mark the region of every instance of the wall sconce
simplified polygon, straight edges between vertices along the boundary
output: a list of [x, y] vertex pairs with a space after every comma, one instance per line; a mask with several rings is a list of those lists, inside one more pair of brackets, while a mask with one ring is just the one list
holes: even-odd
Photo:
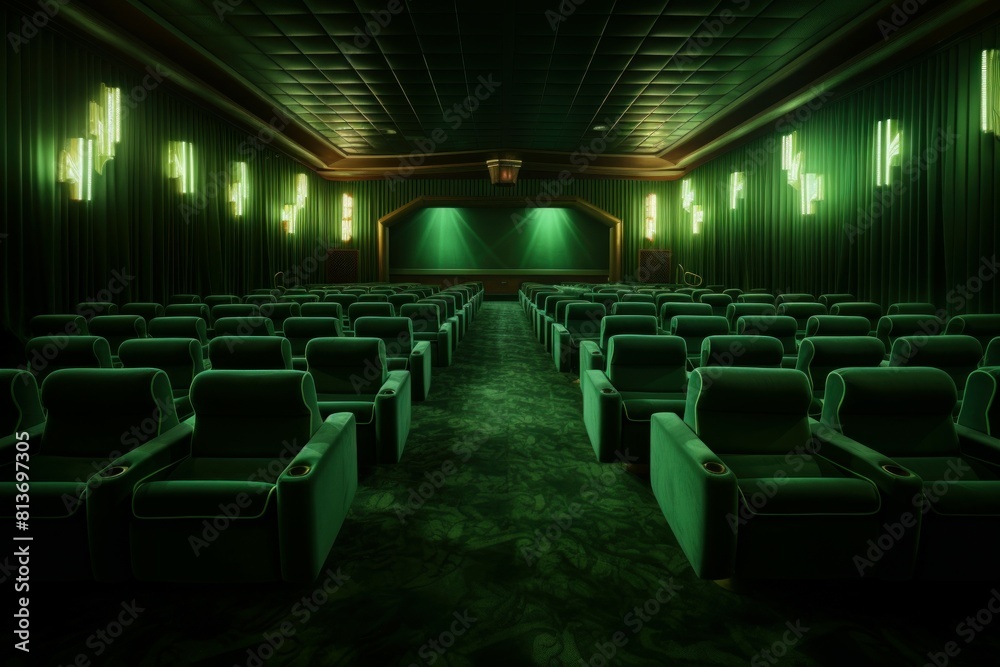
[[69, 198], [74, 201], [91, 201], [92, 197], [93, 163], [94, 141], [89, 139], [79, 138], [72, 138], [67, 141], [67, 148], [60, 152], [57, 174], [57, 181], [70, 184], [69, 191]]
[[302, 173], [296, 175], [295, 198], [296, 207], [304, 208], [307, 195], [308, 182], [306, 174]]
[[702, 205], [694, 205], [692, 208], [693, 219], [692, 228], [692, 234], [700, 234], [701, 226], [704, 220], [704, 213]]
[[248, 194], [248, 187], [247, 166], [247, 162], [235, 162], [233, 166], [232, 180], [229, 189], [229, 196], [230, 200], [233, 204], [233, 209], [235, 217], [241, 217], [244, 212], [245, 204]]
[[522, 163], [521, 160], [505, 158], [487, 160], [486, 164], [492, 184], [496, 186], [512, 186], [516, 185], [518, 173]]
[[168, 146], [167, 177], [171, 179], [177, 179], [179, 192], [183, 194], [192, 193], [194, 189], [194, 165], [193, 146], [190, 142], [178, 141], [169, 141]]
[[816, 214], [816, 208], [815, 202], [821, 201], [825, 198], [824, 185], [824, 175], [813, 173], [803, 173], [800, 187], [801, 207], [801, 213], [804, 215]]
[[341, 233], [341, 241], [346, 242], [351, 241], [353, 226], [353, 196], [345, 192], [342, 197], [342, 210]]
[[799, 186], [799, 175], [801, 170], [802, 158], [802, 153], [798, 147], [797, 131], [790, 134], [782, 136], [782, 169], [786, 171], [787, 180], [789, 184], [796, 188]]
[[732, 172], [730, 175], [730, 208], [734, 211], [737, 207], [738, 200], [745, 200], [745, 172]]
[[645, 197], [645, 236], [650, 242], [655, 238], [656, 229], [657, 196], [652, 192]]
[[89, 107], [89, 134], [95, 138], [94, 170], [99, 174], [103, 173], [104, 164], [115, 157], [115, 146], [121, 139], [121, 93], [120, 88], [109, 88], [102, 82], [101, 87], [101, 103], [91, 101]]
[[282, 211], [282, 226], [286, 234], [295, 234], [296, 215], [298, 207], [296, 204], [284, 204]]
[[898, 121], [891, 119], [883, 121], [878, 121], [876, 129], [875, 159], [876, 165], [876, 186], [890, 186], [892, 178], [892, 167], [901, 165], [901, 133], [898, 128]]
[[994, 49], [990, 49], [982, 51], [981, 111], [981, 120], [983, 133], [992, 133], [1000, 138], [1000, 50]]
[[684, 179], [682, 182], [682, 206], [686, 211], [690, 212], [694, 199], [694, 194], [692, 186], [689, 179]]

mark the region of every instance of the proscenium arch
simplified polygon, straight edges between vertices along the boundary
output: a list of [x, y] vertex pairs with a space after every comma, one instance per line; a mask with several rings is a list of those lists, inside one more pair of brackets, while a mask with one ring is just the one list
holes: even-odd
[[[379, 280], [387, 283], [389, 279], [389, 228], [407, 218], [417, 210], [425, 208], [442, 207], [525, 208], [524, 198], [508, 197], [462, 197], [420, 196], [378, 219], [377, 235]], [[618, 282], [621, 278], [622, 220], [584, 200], [576, 197], [551, 197], [551, 203], [546, 202], [546, 207], [562, 207], [575, 209], [600, 222], [609, 228], [609, 251], [608, 278], [610, 282]]]

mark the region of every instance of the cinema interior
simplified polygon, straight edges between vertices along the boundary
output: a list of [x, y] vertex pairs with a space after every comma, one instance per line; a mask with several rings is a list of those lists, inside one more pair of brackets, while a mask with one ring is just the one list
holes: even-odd
[[996, 664], [1000, 651], [1000, 264], [1000, 4], [992, 0], [513, 0], [495, 5], [455, 0], [11, 0], [2, 6], [2, 285], [0, 498], [3, 665], [218, 666], [849, 666], [930, 667]]

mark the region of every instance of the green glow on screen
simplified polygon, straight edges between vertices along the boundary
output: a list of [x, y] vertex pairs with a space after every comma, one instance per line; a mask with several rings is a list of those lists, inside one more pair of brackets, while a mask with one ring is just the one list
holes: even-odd
[[392, 271], [404, 272], [408, 269], [423, 271], [526, 270], [607, 270], [609, 261], [609, 232], [607, 226], [573, 209], [556, 207], [531, 209], [492, 208], [431, 207], [420, 210], [389, 229], [389, 264]]

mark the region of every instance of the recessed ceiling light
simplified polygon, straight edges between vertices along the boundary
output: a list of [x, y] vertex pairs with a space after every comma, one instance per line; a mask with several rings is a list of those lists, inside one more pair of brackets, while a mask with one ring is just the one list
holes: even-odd
[[604, 124], [598, 124], [592, 127], [593, 131], [597, 131], [599, 132], [608, 130], [608, 126]]

